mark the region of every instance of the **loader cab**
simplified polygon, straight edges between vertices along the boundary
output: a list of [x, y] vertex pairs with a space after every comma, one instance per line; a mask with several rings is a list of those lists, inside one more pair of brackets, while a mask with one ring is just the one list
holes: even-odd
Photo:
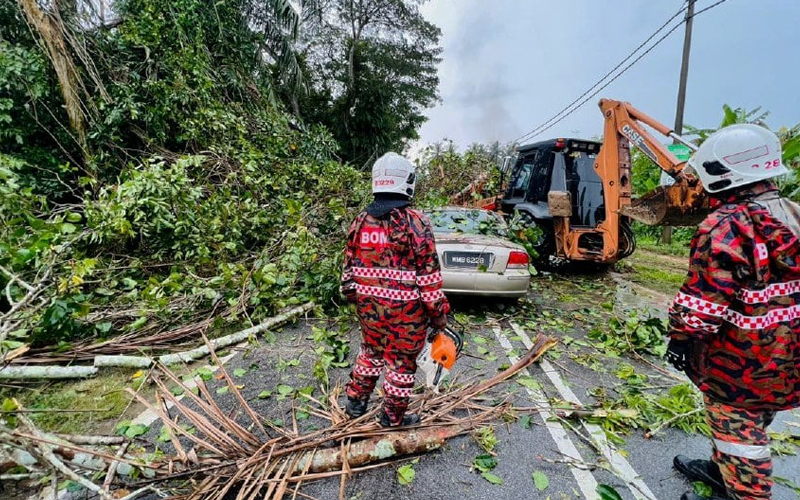
[[560, 138], [518, 147], [518, 156], [502, 200], [502, 211], [511, 214], [523, 208], [535, 218], [542, 221], [552, 219], [548, 209], [548, 192], [553, 191], [570, 192], [572, 207], [570, 225], [574, 227], [593, 227], [605, 219], [605, 212], [603, 194], [603, 184], [594, 167], [602, 143], [577, 139]]

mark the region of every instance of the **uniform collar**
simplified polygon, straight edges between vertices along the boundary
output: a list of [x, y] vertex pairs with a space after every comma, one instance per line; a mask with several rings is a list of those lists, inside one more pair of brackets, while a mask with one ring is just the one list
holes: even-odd
[[726, 204], [735, 203], [744, 200], [751, 200], [761, 195], [771, 192], [776, 192], [777, 194], [778, 189], [774, 182], [770, 180], [767, 180], [746, 186], [731, 193], [720, 193], [719, 200]]
[[410, 201], [407, 197], [400, 195], [393, 195], [376, 195], [374, 201], [366, 209], [367, 213], [372, 216], [378, 218], [383, 218], [392, 210], [396, 208], [402, 208], [409, 205]]

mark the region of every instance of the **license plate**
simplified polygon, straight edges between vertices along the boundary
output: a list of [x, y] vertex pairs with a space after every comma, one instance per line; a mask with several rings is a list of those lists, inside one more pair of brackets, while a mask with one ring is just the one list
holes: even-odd
[[489, 253], [465, 252], [444, 252], [445, 267], [473, 268], [473, 269], [490, 267], [493, 256], [493, 254]]

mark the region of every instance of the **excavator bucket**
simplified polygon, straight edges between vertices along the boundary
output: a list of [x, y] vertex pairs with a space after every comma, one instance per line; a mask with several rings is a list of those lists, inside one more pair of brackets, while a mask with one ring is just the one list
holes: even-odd
[[661, 186], [637, 199], [633, 200], [631, 205], [620, 208], [620, 214], [648, 225], [688, 226], [694, 226], [700, 223], [709, 213], [709, 198], [698, 182], [692, 186], [685, 182], [679, 182], [671, 186]]

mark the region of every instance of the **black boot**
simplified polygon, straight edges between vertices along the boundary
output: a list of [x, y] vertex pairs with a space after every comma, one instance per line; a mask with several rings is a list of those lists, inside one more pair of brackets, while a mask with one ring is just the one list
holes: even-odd
[[[717, 465], [710, 460], [696, 459], [691, 459], [682, 455], [674, 456], [673, 462], [674, 468], [691, 481], [700, 481], [706, 484], [712, 488], [714, 492], [724, 498], [727, 493], [721, 473]], [[690, 497], [684, 500], [700, 499], [700, 497], [691, 493], [687, 493]]]
[[368, 405], [368, 399], [364, 399], [362, 400], [348, 397], [348, 401], [345, 408], [345, 412], [349, 417], [353, 418], [357, 418], [362, 416], [366, 413]]
[[728, 500], [727, 497], [722, 497], [714, 495], [710, 497], [703, 497], [698, 495], [693, 492], [687, 492], [682, 495], [680, 500]]
[[382, 412], [380, 418], [380, 425], [383, 427], [392, 427], [409, 426], [417, 424], [420, 422], [420, 416], [416, 414], [405, 414], [402, 419], [401, 423], [392, 424], [388, 416], [385, 412]]

